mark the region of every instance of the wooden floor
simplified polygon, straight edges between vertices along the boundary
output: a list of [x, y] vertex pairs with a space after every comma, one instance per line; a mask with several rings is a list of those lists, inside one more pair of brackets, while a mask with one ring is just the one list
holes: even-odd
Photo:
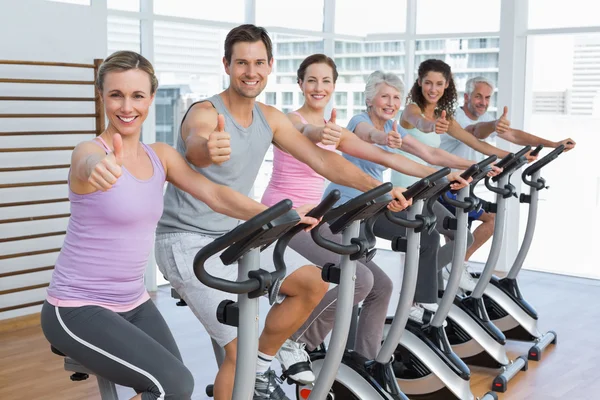
[[[600, 297], [600, 282], [560, 276], [523, 271], [521, 281], [523, 291], [528, 299], [534, 304], [541, 316], [541, 328], [555, 330], [558, 334], [558, 345], [547, 348], [541, 362], [530, 362], [528, 371], [522, 372], [510, 382], [508, 391], [498, 398], [515, 400], [578, 399], [600, 398], [600, 310], [596, 302]], [[95, 378], [82, 382], [70, 382], [68, 373], [63, 370], [62, 358], [52, 354], [39, 326], [0, 334], [0, 399], [99, 399]], [[176, 307], [166, 288], [161, 288], [154, 299], [174, 332], [187, 366], [193, 371], [196, 383], [194, 399], [205, 399], [204, 386], [210, 382], [215, 370], [211, 347], [205, 332], [187, 308]], [[494, 372], [472, 368], [472, 389], [475, 396], [481, 396], [489, 390]], [[511, 359], [528, 351], [529, 345], [511, 342], [507, 345]], [[119, 389], [119, 394], [126, 398], [134, 393]]]

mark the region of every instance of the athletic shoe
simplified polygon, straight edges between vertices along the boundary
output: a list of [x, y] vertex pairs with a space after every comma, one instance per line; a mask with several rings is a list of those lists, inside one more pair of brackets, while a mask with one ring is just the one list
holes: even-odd
[[269, 368], [264, 374], [256, 374], [255, 386], [253, 400], [290, 400], [283, 391], [280, 386], [281, 380], [278, 378], [273, 370]]
[[298, 383], [305, 384], [312, 384], [315, 380], [315, 376], [311, 368], [311, 363], [310, 358], [305, 349], [305, 344], [296, 342], [292, 340], [288, 339], [277, 352], [276, 357], [282, 366], [283, 378], [288, 378]]
[[[478, 281], [474, 278], [469, 271], [469, 267], [468, 263], [465, 263], [460, 279], [459, 287], [465, 291], [469, 292], [473, 291]], [[451, 268], [447, 266], [442, 270], [444, 281], [447, 281], [449, 280]]]

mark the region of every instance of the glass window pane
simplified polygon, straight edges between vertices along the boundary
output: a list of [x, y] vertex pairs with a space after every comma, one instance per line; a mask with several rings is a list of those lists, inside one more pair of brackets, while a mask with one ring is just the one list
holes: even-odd
[[[600, 174], [597, 167], [597, 150], [600, 145], [600, 137], [593, 128], [600, 122], [600, 34], [533, 36], [528, 39], [528, 74], [531, 78], [530, 91], [524, 98], [532, 100], [525, 107], [525, 131], [557, 142], [569, 137], [575, 140], [577, 147], [570, 152], [564, 153], [542, 170], [542, 176], [551, 188], [539, 192], [540, 197], [536, 229], [532, 245], [523, 267], [562, 274], [600, 278], [596, 259], [590, 256], [590, 249], [597, 247], [599, 238], [596, 227], [600, 220]], [[584, 210], [579, 215], [567, 213], [564, 218], [557, 218], [557, 210], [563, 210], [565, 204], [572, 204], [579, 210]], [[528, 208], [522, 204], [520, 218], [521, 236], [524, 232]], [[549, 250], [558, 247], [570, 250], [565, 252]]]
[[348, 103], [347, 96], [347, 92], [344, 92], [336, 91], [335, 95], [335, 99], [334, 103], [335, 105], [346, 106]]
[[337, 120], [339, 125], [345, 125], [355, 115], [365, 110], [364, 93], [366, 80], [371, 73], [377, 69], [394, 73], [404, 80], [405, 66], [405, 49], [403, 41], [370, 41], [366, 42], [346, 41], [336, 41], [335, 48], [335, 61], [338, 69], [339, 77], [336, 86], [336, 92], [347, 92], [351, 94], [347, 98], [345, 106], [341, 103], [336, 102], [336, 107], [343, 107], [347, 112], [347, 118], [342, 118], [338, 112]]
[[140, 0], [107, 0], [107, 7], [110, 9], [139, 12], [140, 10]]
[[285, 106], [290, 106], [294, 104], [293, 99], [293, 93], [291, 92], [283, 92], [282, 95], [282, 104]]
[[81, 5], [85, 5], [90, 6], [91, 4], [91, 0], [47, 0], [50, 1], [63, 3], [67, 3]]
[[560, 0], [529, 0], [528, 11], [528, 25], [529, 29], [559, 28], [570, 27], [577, 27], [600, 26], [600, 13], [592, 11], [590, 7], [591, 4], [589, 0], [571, 0], [567, 2]]
[[123, 17], [111, 16], [107, 16], [107, 35], [108, 55], [120, 50], [128, 50], [140, 53], [140, 21], [137, 19]]
[[206, 2], [195, 0], [154, 0], [154, 13], [160, 15], [201, 19], [206, 20], [227, 22], [236, 23], [243, 23], [245, 16], [245, 0], [233, 0], [210, 2], [210, 6]]
[[[462, 105], [464, 91], [467, 80], [476, 76], [484, 76], [494, 82], [498, 81], [499, 47], [499, 39], [494, 37], [485, 38], [420, 40], [416, 41], [415, 68], [415, 78], [416, 80], [418, 66], [427, 59], [439, 59], [450, 65], [458, 93], [458, 102]], [[489, 107], [490, 112], [496, 113], [495, 93]]]
[[500, 0], [455, 0], [451, 2], [444, 0], [420, 0], [417, 2], [417, 33], [421, 34], [436, 33], [486, 32], [498, 32], [500, 28]]
[[316, 31], [323, 31], [323, 18], [324, 0], [303, 0], [301, 4], [292, 3], [291, 5], [289, 1], [275, 0], [256, 0], [256, 22], [258, 26], [273, 27], [280, 27]]
[[211, 96], [223, 90], [228, 81], [222, 65], [223, 43], [227, 31], [195, 25], [161, 21], [155, 21], [154, 28], [154, 44], [155, 60], [154, 65], [159, 82], [159, 87], [156, 98], [156, 140], [173, 145], [175, 136], [178, 132], [179, 124], [186, 110], [194, 101]]
[[[406, 32], [406, 25], [407, 1], [403, 0], [385, 1], [387, 0], [371, 0], [367, 2], [360, 0], [345, 0], [336, 2], [335, 17], [335, 33], [365, 36], [366, 34]], [[383, 23], [382, 12], [385, 12], [385, 18], [387, 22]]]
[[265, 99], [266, 104], [271, 105], [276, 105], [277, 101], [276, 100], [276, 93], [274, 92], [267, 92], [266, 95], [266, 101]]

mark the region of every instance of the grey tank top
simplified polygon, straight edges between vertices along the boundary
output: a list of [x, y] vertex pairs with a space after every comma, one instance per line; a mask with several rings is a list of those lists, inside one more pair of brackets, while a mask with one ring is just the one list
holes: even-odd
[[[225, 131], [230, 134], [231, 152], [231, 159], [220, 165], [213, 165], [203, 168], [198, 168], [188, 162], [191, 167], [215, 183], [224, 185], [244, 195], [248, 195], [254, 183], [264, 158], [273, 138], [273, 133], [265, 117], [257, 104], [254, 105], [251, 125], [247, 128], [240, 126], [231, 115], [218, 94], [205, 100], [211, 103], [218, 113], [225, 116]], [[164, 211], [157, 228], [157, 233], [193, 232], [212, 237], [219, 236], [231, 230], [239, 224], [239, 220], [220, 214], [212, 210], [204, 203], [169, 183], [164, 198]], [[176, 149], [185, 159], [186, 145], [182, 138], [180, 126], [176, 142]], [[182, 121], [186, 119], [187, 112]]]

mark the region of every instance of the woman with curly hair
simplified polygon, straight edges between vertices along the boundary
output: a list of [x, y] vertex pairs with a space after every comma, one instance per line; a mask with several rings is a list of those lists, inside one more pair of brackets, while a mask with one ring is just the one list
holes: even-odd
[[[429, 147], [439, 149], [440, 145], [440, 134], [446, 133], [464, 143], [475, 150], [488, 156], [494, 154], [501, 158], [507, 155], [508, 153], [476, 138], [461, 127], [453, 118], [454, 112], [457, 106], [457, 92], [450, 66], [441, 60], [429, 59], [421, 63], [418, 69], [418, 76], [408, 95], [407, 104], [400, 119], [400, 126], [406, 130], [408, 134]], [[432, 163], [424, 157], [414, 152], [410, 145], [407, 148], [405, 139], [400, 153], [415, 161], [423, 164]], [[396, 184], [406, 188], [418, 180], [417, 179], [404, 174], [392, 173], [392, 181]]]

